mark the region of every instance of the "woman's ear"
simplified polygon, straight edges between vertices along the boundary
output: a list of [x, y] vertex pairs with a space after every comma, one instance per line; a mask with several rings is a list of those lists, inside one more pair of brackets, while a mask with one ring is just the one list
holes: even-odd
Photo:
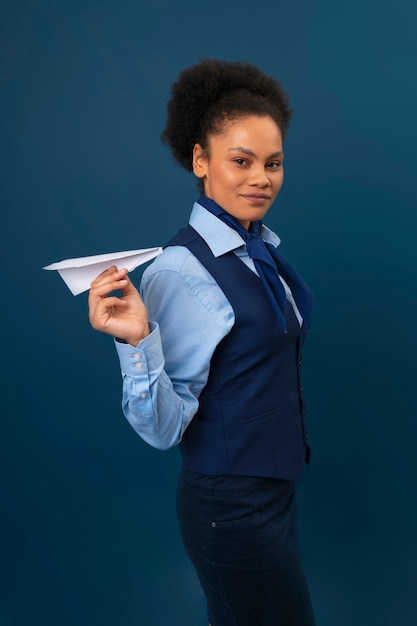
[[204, 178], [206, 173], [206, 169], [207, 161], [206, 152], [200, 144], [195, 144], [193, 150], [193, 171], [196, 177], [200, 178]]

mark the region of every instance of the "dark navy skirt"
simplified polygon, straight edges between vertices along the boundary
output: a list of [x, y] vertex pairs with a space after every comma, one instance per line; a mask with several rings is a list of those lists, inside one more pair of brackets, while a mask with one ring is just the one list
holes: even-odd
[[303, 572], [298, 548], [296, 516], [296, 483], [288, 481], [258, 477], [234, 476], [207, 476], [183, 469], [178, 479], [177, 504], [179, 526], [185, 548], [196, 570], [203, 590], [207, 598], [208, 618], [212, 626], [314, 626], [315, 622], [305, 578]]

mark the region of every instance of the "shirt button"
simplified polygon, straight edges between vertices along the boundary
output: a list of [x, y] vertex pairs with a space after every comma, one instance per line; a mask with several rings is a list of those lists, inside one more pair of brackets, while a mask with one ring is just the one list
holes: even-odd
[[141, 354], [139, 353], [134, 353], [133, 357], [136, 359], [140, 359], [141, 358]]
[[144, 392], [142, 392], [141, 394], [140, 392], [140, 397], [141, 399], [145, 399], [147, 396], [148, 395]]
[[143, 364], [138, 362], [136, 364], [135, 362], [135, 367], [139, 369], [140, 369], [144, 366], [141, 365]]

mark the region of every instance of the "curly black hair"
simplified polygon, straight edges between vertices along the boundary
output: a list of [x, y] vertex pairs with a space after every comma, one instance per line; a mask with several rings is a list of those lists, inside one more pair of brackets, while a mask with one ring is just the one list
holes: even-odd
[[266, 75], [256, 66], [247, 62], [231, 62], [214, 59], [201, 59], [199, 63], [183, 70], [171, 87], [171, 96], [167, 104], [167, 124], [161, 136], [161, 141], [169, 146], [175, 159], [188, 171], [192, 171], [193, 147], [197, 143], [207, 150], [209, 136], [221, 132], [227, 122], [249, 115], [269, 116], [277, 123], [284, 139], [292, 113], [288, 97], [279, 81]]

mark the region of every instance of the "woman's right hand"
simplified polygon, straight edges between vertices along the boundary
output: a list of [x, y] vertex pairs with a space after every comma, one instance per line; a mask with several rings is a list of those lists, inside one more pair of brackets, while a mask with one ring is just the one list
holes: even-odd
[[[147, 311], [138, 291], [129, 279], [127, 269], [119, 270], [114, 266], [103, 272], [92, 282], [88, 298], [89, 308], [89, 319], [92, 326], [97, 330], [114, 336], [136, 347], [140, 340], [149, 335], [149, 328]], [[122, 298], [110, 294], [116, 290], [122, 291]]]

